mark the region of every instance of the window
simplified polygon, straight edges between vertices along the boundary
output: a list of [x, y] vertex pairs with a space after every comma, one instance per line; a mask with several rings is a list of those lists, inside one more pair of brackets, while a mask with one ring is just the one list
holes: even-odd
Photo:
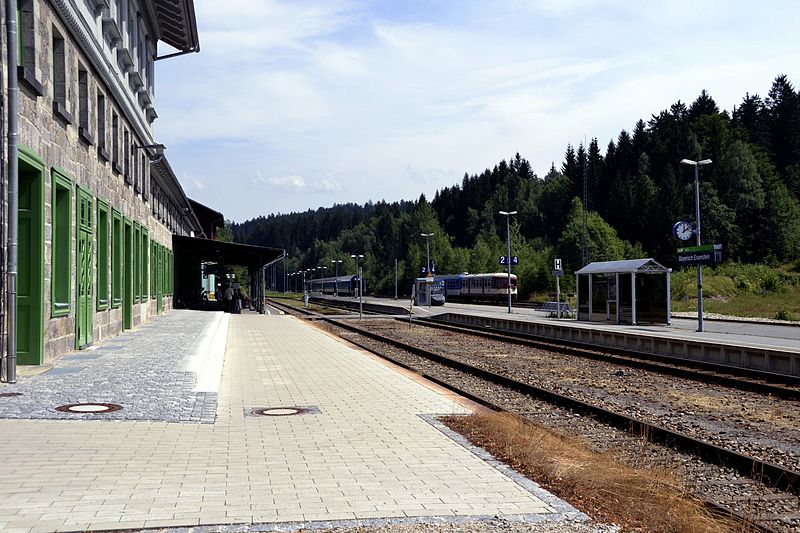
[[79, 105], [79, 138], [88, 144], [93, 144], [94, 140], [91, 133], [89, 121], [89, 80], [88, 73], [84, 68], [79, 68], [78, 72], [79, 92], [78, 107]]
[[106, 146], [106, 109], [105, 96], [98, 91], [97, 94], [97, 139], [98, 155], [103, 161], [108, 161], [109, 157]]
[[112, 111], [112, 168], [115, 173], [120, 174], [121, 170], [119, 156], [119, 121], [116, 112]]
[[44, 89], [41, 83], [36, 77], [36, 45], [35, 18], [33, 10], [33, 0], [18, 0], [17, 9], [18, 53], [18, 81], [37, 97], [44, 95]]
[[18, 50], [18, 65], [24, 65], [25, 56], [24, 43], [24, 39], [27, 33], [26, 29], [23, 23], [24, 15], [23, 16], [24, 0], [17, 3], [17, 22], [18, 44], [17, 42]]
[[52, 189], [51, 222], [52, 226], [51, 269], [52, 316], [61, 316], [68, 315], [70, 310], [71, 290], [71, 230], [72, 196], [72, 183], [65, 173], [56, 169], [51, 169]]
[[123, 289], [123, 251], [124, 247], [123, 238], [123, 221], [121, 213], [113, 209], [112, 216], [112, 263], [111, 267], [112, 281], [112, 298], [111, 303], [113, 308], [119, 307], [122, 303]]
[[97, 310], [104, 310], [108, 308], [109, 292], [109, 216], [108, 205], [104, 202], [98, 199], [97, 202]]
[[128, 185], [132, 183], [131, 170], [130, 143], [130, 135], [127, 129], [124, 129], [122, 151], [123, 151], [124, 171], [124, 175], [125, 181]]
[[141, 232], [141, 228], [138, 223], [134, 223], [132, 240], [133, 264], [133, 277], [132, 282], [134, 303], [140, 303], [140, 298], [141, 264], [140, 241]]
[[148, 228], [142, 228], [141, 247], [142, 276], [141, 295], [141, 301], [144, 302], [148, 299], [149, 272], [148, 266], [149, 264], [148, 257], [149, 243]]
[[150, 189], [150, 165], [148, 161], [143, 154], [141, 157], [142, 165], [142, 186], [141, 184], [142, 197], [144, 201], [148, 201], [149, 197], [148, 193]]
[[[132, 171], [131, 182], [134, 186], [134, 190], [136, 193], [140, 192], [139, 185], [139, 163], [138, 150], [134, 150], [132, 145], [131, 149], [132, 155], [131, 154], [132, 162]], [[133, 142], [136, 143], [135, 139]]]
[[72, 124], [73, 118], [67, 108], [67, 91], [66, 68], [66, 48], [64, 39], [55, 27], [52, 28], [52, 63], [53, 107], [53, 113], [66, 124]]

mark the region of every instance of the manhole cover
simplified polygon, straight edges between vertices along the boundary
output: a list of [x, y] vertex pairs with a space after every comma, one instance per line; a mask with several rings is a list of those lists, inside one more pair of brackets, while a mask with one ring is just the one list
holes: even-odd
[[244, 412], [245, 416], [263, 416], [278, 417], [300, 415], [311, 415], [320, 414], [320, 409], [316, 406], [277, 406], [275, 407], [245, 407]]
[[15, 392], [10, 392], [8, 393], [0, 393], [0, 398], [5, 397], [12, 397], [21, 396], [22, 394], [23, 393]]
[[63, 412], [80, 414], [91, 413], [97, 414], [117, 411], [122, 409], [121, 405], [106, 403], [82, 403], [80, 404], [73, 404], [63, 405], [56, 408], [57, 411]]
[[307, 409], [299, 407], [274, 407], [276, 408], [256, 409], [252, 411], [254, 415], [261, 416], [289, 416], [302, 414], [308, 411]]

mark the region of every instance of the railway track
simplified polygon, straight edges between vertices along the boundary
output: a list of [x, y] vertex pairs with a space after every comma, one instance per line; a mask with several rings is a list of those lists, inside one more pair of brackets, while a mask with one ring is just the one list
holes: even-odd
[[[693, 483], [692, 492], [711, 506], [756, 526], [759, 531], [793, 531], [800, 528], [800, 500], [798, 496], [798, 474], [795, 470], [741, 453], [633, 416], [498, 373], [452, 357], [380, 334], [373, 325], [367, 330], [338, 320], [324, 319], [335, 327], [345, 331], [343, 336], [352, 342], [423, 374], [430, 379], [492, 408], [510, 411], [543, 425], [587, 438], [599, 450], [617, 449], [628, 450], [629, 459], [642, 461], [642, 435], [655, 444], [647, 448], [655, 464], [679, 465], [686, 472], [684, 477]], [[501, 336], [499, 342], [511, 342], [508, 338]], [[744, 515], [754, 517], [749, 521]]]
[[534, 348], [552, 351], [568, 355], [608, 362], [633, 368], [637, 368], [697, 381], [717, 384], [742, 390], [771, 395], [782, 399], [800, 401], [800, 377], [772, 373], [712, 363], [689, 361], [668, 356], [663, 356], [626, 350], [613, 350], [607, 347], [601, 349], [588, 347], [577, 343], [555, 342], [520, 333], [490, 330], [462, 325], [452, 325], [432, 317], [417, 320], [416, 324], [448, 331], [460, 332]]

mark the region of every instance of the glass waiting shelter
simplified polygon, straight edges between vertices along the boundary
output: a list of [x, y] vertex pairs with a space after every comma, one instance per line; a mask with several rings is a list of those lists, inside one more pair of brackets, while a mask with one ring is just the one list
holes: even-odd
[[577, 320], [604, 322], [620, 324], [670, 324], [670, 269], [649, 258], [641, 259], [590, 263], [576, 272], [577, 300]]

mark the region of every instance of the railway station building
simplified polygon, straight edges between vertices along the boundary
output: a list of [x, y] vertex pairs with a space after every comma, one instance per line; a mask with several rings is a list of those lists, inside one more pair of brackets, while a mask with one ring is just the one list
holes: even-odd
[[[43, 364], [67, 352], [131, 329], [172, 307], [174, 263], [172, 235], [203, 238], [206, 234], [155, 136], [155, 61], [200, 50], [192, 0], [16, 0], [16, 13], [2, 12], [2, 188], [2, 318], [4, 351], [7, 336], [16, 336], [15, 351], [18, 364]], [[17, 243], [16, 277], [8, 266], [13, 243]], [[167, 44], [177, 51], [158, 58], [157, 43]], [[15, 294], [14, 313], [7, 299]]]

